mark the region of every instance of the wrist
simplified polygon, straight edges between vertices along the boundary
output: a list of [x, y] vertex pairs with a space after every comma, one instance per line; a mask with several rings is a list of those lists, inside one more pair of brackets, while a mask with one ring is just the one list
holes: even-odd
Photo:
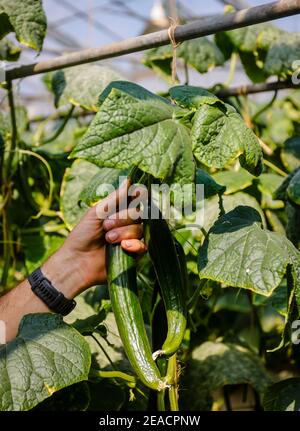
[[64, 294], [65, 298], [72, 299], [78, 295], [82, 291], [86, 288], [80, 272], [78, 269], [79, 266], [76, 257], [63, 248], [61, 248], [44, 263], [41, 267], [43, 273], [51, 282], [56, 289]]

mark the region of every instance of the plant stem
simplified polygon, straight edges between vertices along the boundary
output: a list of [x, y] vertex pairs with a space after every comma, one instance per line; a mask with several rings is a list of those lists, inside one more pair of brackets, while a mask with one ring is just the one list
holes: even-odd
[[10, 145], [8, 149], [8, 156], [6, 161], [5, 162], [5, 181], [7, 185], [12, 175], [11, 169], [14, 153], [15, 150], [17, 146], [17, 140], [18, 136], [16, 118], [14, 99], [12, 83], [11, 81], [8, 81], [7, 85], [8, 97], [9, 106], [10, 110], [11, 126], [11, 138]]
[[119, 371], [105, 371], [101, 370], [91, 369], [89, 375], [89, 377], [102, 379], [105, 378], [110, 378], [114, 379], [117, 378], [127, 381], [125, 382], [136, 383], [136, 378], [133, 376], [123, 372]]
[[187, 305], [189, 310], [193, 309], [193, 308], [196, 304], [199, 297], [200, 293], [207, 281], [207, 279], [201, 279], [198, 286], [194, 292], [191, 298], [188, 300]]
[[185, 85], [189, 85], [189, 74], [188, 65], [186, 61], [184, 61], [184, 65], [185, 79]]
[[40, 217], [46, 211], [50, 209], [52, 203], [54, 187], [54, 182], [52, 170], [50, 165], [44, 157], [43, 157], [39, 154], [29, 150], [23, 149], [18, 149], [19, 153], [28, 155], [36, 158], [42, 162], [45, 166], [47, 170], [49, 177], [49, 192], [47, 202], [47, 206], [43, 208], [41, 208], [39, 212], [34, 216], [31, 217], [34, 219], [36, 219]]
[[265, 159], [264, 160], [264, 164], [269, 167], [280, 175], [284, 177], [286, 177], [289, 175], [283, 171], [271, 162]]
[[165, 405], [165, 389], [164, 389], [157, 393], [157, 410], [160, 411], [164, 411], [166, 410]]
[[236, 68], [237, 60], [238, 56], [236, 52], [233, 52], [231, 56], [230, 67], [229, 73], [225, 83], [224, 85], [225, 87], [229, 87], [231, 84], [234, 78]]
[[2, 219], [3, 241], [3, 270], [1, 278], [1, 286], [6, 287], [11, 262], [14, 252], [12, 242], [8, 211], [11, 198], [11, 188], [12, 166], [13, 158], [17, 143], [17, 127], [12, 82], [8, 80], [7, 86], [9, 106], [10, 107], [11, 129], [11, 138], [9, 146], [7, 150], [8, 152], [7, 158], [4, 160], [2, 176], [2, 194], [4, 197], [5, 204], [2, 209]]
[[75, 108], [75, 105], [72, 105], [70, 109], [64, 118], [61, 124], [53, 134], [51, 137], [43, 141], [43, 144], [45, 144], [49, 143], [53, 141], [62, 133], [72, 114]]
[[178, 383], [177, 366], [176, 353], [170, 357], [168, 362], [167, 381], [171, 386], [170, 385], [169, 391], [169, 395], [170, 407], [171, 411], [179, 411], [178, 400]]
[[252, 123], [254, 123], [260, 115], [264, 112], [269, 108], [270, 108], [276, 99], [277, 98], [278, 90], [275, 90], [274, 94], [270, 101], [266, 103], [263, 107], [256, 112], [252, 118]]
[[91, 336], [100, 348], [114, 370], [117, 371], [117, 370], [114, 364], [106, 351], [97, 338], [92, 334], [89, 336]]

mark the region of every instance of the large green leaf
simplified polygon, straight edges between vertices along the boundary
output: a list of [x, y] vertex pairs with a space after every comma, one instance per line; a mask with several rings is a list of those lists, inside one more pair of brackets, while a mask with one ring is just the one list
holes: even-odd
[[47, 313], [27, 315], [22, 319], [17, 337], [12, 341], [0, 348], [0, 410], [29, 410], [58, 390], [87, 379], [90, 366], [90, 350], [84, 338], [74, 329], [64, 323], [61, 316]]
[[264, 367], [259, 357], [254, 354], [249, 350], [236, 344], [207, 341], [202, 344], [193, 350], [191, 359], [184, 382], [188, 389], [184, 403], [184, 407], [191, 410], [209, 409], [212, 401], [212, 396], [213, 392], [227, 385], [250, 384], [259, 394], [263, 394], [267, 387], [272, 381]]
[[286, 140], [283, 145], [283, 147], [280, 155], [283, 163], [286, 168], [290, 172], [294, 171], [296, 168], [300, 167], [300, 138], [299, 136], [295, 136]]
[[298, 252], [287, 239], [286, 237], [261, 228], [261, 218], [258, 212], [252, 208], [245, 206], [239, 206], [218, 219], [210, 231], [199, 251], [199, 258], [198, 262], [200, 278], [206, 278], [221, 282], [230, 286], [248, 289], [265, 296], [270, 296], [274, 290], [280, 283], [289, 264], [298, 266], [294, 259]]
[[13, 61], [14, 61], [18, 60], [21, 53], [21, 49], [11, 41], [7, 39], [3, 39], [5, 40], [0, 40], [0, 60]]
[[39, 51], [41, 50], [46, 31], [47, 23], [41, 0], [0, 0], [0, 39], [4, 37], [8, 32], [14, 31], [19, 42], [23, 44]]
[[100, 97], [100, 110], [95, 116], [88, 130], [81, 141], [72, 152], [71, 156], [83, 158], [96, 164], [101, 167], [110, 167], [120, 169], [129, 168], [136, 166], [157, 178], [171, 182], [192, 183], [194, 176], [194, 166], [189, 129], [182, 124], [177, 117], [184, 114], [181, 109], [173, 106], [164, 99], [153, 94], [136, 84], [120, 81], [111, 84]]
[[66, 169], [61, 186], [61, 193], [60, 206], [64, 221], [69, 229], [71, 229], [76, 225], [87, 210], [88, 206], [82, 202], [80, 205], [80, 194], [84, 188], [88, 185], [89, 181], [99, 172], [99, 168], [95, 165], [83, 160], [76, 160], [71, 167]]
[[80, 106], [85, 109], [96, 111], [98, 110], [98, 100], [99, 96], [105, 88], [111, 81], [115, 81], [121, 79], [120, 75], [108, 67], [96, 65], [82, 65], [58, 71], [50, 75], [50, 87], [55, 96], [55, 106], [62, 106], [71, 103], [76, 106]]
[[268, 388], [265, 394], [263, 402], [264, 409], [268, 411], [300, 411], [300, 378], [290, 378], [274, 384]]
[[225, 59], [222, 53], [216, 44], [212, 41], [205, 37], [201, 38], [187, 41], [181, 44], [178, 50], [178, 56], [184, 59], [186, 63], [196, 69], [198, 72], [203, 74], [209, 71], [215, 67], [223, 65], [225, 61]]
[[244, 189], [251, 185], [253, 180], [253, 176], [243, 169], [236, 171], [222, 171], [217, 173], [213, 175], [213, 178], [220, 184], [224, 185], [226, 188], [225, 194], [231, 194]]
[[239, 157], [241, 165], [252, 174], [256, 176], [260, 175], [262, 168], [262, 152], [257, 138], [250, 128], [248, 128], [240, 116], [233, 107], [227, 104], [214, 104], [213, 106], [205, 104], [200, 107], [195, 114], [193, 124], [192, 133], [193, 151], [195, 156], [199, 161], [207, 166], [215, 168], [223, 168], [234, 160]]

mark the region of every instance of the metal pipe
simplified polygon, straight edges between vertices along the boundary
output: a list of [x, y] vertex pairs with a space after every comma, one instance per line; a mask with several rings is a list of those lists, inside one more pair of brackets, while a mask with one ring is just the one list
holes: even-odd
[[[61, 56], [48, 60], [27, 65], [18, 66], [6, 72], [6, 80], [11, 80], [24, 77], [47, 72], [90, 62], [107, 59], [145, 50], [151, 48], [169, 44], [170, 41], [167, 29], [160, 31], [128, 39], [115, 43], [96, 48], [92, 48]], [[175, 31], [175, 39], [179, 42], [216, 33], [221, 31], [230, 30], [297, 14], [300, 12], [300, 0], [282, 0], [246, 9], [224, 15], [216, 15], [212, 17], [205, 17], [199, 20], [183, 25], [179, 25]]]

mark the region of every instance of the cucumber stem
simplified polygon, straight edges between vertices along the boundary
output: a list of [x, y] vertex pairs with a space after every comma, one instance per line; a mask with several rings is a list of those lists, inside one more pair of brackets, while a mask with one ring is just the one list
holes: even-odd
[[165, 389], [157, 393], [157, 410], [160, 411], [165, 411]]
[[170, 357], [168, 362], [167, 381], [170, 385], [169, 390], [169, 395], [170, 407], [171, 411], [179, 411], [178, 400], [178, 383], [177, 366], [176, 353]]

